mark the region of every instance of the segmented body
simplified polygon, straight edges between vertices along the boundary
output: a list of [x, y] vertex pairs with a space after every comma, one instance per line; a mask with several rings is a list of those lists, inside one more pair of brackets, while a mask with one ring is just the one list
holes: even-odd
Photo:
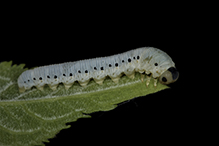
[[54, 91], [59, 83], [63, 83], [67, 89], [71, 87], [75, 81], [79, 82], [81, 86], [86, 86], [89, 82], [90, 79], [94, 79], [96, 83], [101, 85], [106, 77], [109, 76], [116, 84], [123, 73], [129, 77], [134, 78], [135, 72], [150, 74], [151, 73], [154, 78], [158, 77], [170, 67], [175, 67], [174, 63], [170, 57], [164, 52], [158, 49], [151, 47], [143, 47], [123, 53], [106, 57], [102, 57], [98, 58], [83, 60], [58, 64], [39, 67], [26, 71], [21, 74], [18, 79], [18, 85], [21, 93], [25, 91], [25, 90], [29, 89], [34, 86], [43, 91], [43, 85], [48, 84]]

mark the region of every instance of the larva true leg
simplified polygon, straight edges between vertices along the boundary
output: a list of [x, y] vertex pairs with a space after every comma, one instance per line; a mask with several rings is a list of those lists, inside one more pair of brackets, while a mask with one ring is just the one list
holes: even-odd
[[154, 86], [156, 89], [157, 85], [157, 80], [159, 79], [155, 78], [154, 79]]
[[145, 75], [145, 74], [141, 74], [141, 80], [143, 83]]
[[151, 76], [152, 75], [150, 75], [146, 77], [146, 86], [148, 87], [150, 82]]

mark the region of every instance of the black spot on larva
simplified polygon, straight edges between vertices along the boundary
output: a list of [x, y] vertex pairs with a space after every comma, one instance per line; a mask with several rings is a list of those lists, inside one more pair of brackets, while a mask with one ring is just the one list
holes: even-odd
[[164, 76], [162, 79], [163, 82], [167, 82], [167, 80]]
[[78, 73], [81, 73], [80, 69], [79, 71], [78, 69]]
[[30, 82], [30, 80], [27, 81]]
[[40, 77], [39, 80], [42, 80], [42, 77]]
[[138, 61], [140, 58], [140, 56], [137, 56]]
[[94, 66], [94, 70], [97, 70], [96, 66], [95, 68]]
[[68, 74], [71, 76], [72, 76], [72, 73]]
[[132, 58], [135, 59], [135, 57]]
[[36, 80], [36, 78], [33, 78], [33, 80]]
[[176, 68], [172, 67], [171, 66], [168, 70], [171, 72], [173, 80], [177, 79], [179, 75], [179, 73]]
[[130, 59], [129, 57], [128, 62], [131, 62], [131, 58]]
[[102, 68], [101, 66], [101, 70], [104, 70], [103, 66]]
[[158, 66], [158, 63], [153, 64], [156, 66]]
[[88, 70], [85, 70], [85, 73], [88, 73]]
[[122, 60], [122, 63], [124, 63], [124, 60]]
[[64, 73], [63, 76], [66, 76]]
[[55, 75], [54, 78], [55, 79], [58, 77]]
[[47, 76], [47, 78], [50, 78], [50, 76]]
[[110, 65], [109, 63], [109, 67], [112, 67], [111, 63]]
[[118, 67], [118, 63], [115, 63], [115, 66]]

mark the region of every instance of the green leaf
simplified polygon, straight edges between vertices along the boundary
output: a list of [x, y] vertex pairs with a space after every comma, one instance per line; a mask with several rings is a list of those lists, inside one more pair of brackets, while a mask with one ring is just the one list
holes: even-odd
[[2, 62], [0, 65], [0, 145], [14, 145], [18, 146], [31, 145], [44, 145], [43, 142], [49, 142], [48, 139], [54, 137], [59, 131], [71, 127], [66, 125], [66, 123], [75, 121], [80, 118], [87, 118], [91, 116], [85, 115], [97, 111], [108, 111], [114, 109], [118, 103], [135, 98], [135, 97], [144, 96], [167, 88], [169, 87], [159, 83], [156, 89], [151, 82], [148, 88], [146, 87], [145, 82], [141, 82], [139, 73], [136, 73], [135, 79], [130, 79], [126, 76], [121, 77], [118, 84], [114, 83], [111, 79], [107, 78], [102, 85], [98, 85], [92, 79], [86, 87], [81, 87], [78, 83], [74, 83], [74, 85], [66, 91], [62, 84], [59, 85], [56, 91], [53, 91], [46, 85], [43, 92], [34, 88], [25, 92], [20, 94], [18, 89], [17, 80], [19, 76], [25, 69], [23, 70], [24, 64], [11, 66], [12, 62]]

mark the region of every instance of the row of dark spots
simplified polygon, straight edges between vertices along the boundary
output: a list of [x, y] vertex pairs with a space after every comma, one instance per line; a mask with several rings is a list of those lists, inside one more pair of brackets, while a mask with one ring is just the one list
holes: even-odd
[[[58, 78], [56, 74], [54, 77], [54, 79], [57, 79]], [[70, 72], [69, 76], [73, 76], [72, 72], [71, 74]], [[39, 77], [39, 80], [42, 80], [42, 77]], [[46, 77], [50, 79], [50, 76], [49, 75]], [[63, 76], [66, 76], [66, 74], [63, 74]], [[33, 80], [36, 80], [36, 78], [33, 78]], [[29, 82], [30, 82], [30, 80], [26, 80]], [[26, 81], [23, 82], [26, 83]]]
[[[131, 62], [131, 58], [129, 58], [128, 60], [129, 64]], [[115, 63], [115, 67], [118, 67], [118, 63]], [[138, 61], [140, 58], [140, 56], [137, 56]], [[109, 62], [109, 67], [113, 67], [112, 66]], [[94, 66], [94, 70], [97, 70], [96, 66], [95, 68]], [[103, 66], [102, 68], [101, 66], [101, 70], [104, 70]], [[126, 61], [122, 60], [122, 64], [123, 63]], [[132, 58], [135, 59], [135, 57]]]
[[[57, 76], [55, 74], [54, 79], [57, 79]], [[42, 77], [39, 77], [39, 80], [42, 80]], [[50, 76], [47, 76], [47, 78], [50, 78]], [[36, 80], [36, 78], [33, 78], [33, 80]], [[26, 81], [23, 82], [26, 83]], [[28, 82], [30, 81], [29, 79]]]
[[[118, 67], [118, 63], [115, 63], [115, 67]], [[101, 70], [104, 70], [104, 67], [100, 67]], [[129, 57], [128, 62], [131, 62], [131, 58], [130, 59]], [[109, 64], [109, 67], [112, 67], [112, 64]], [[94, 70], [97, 70], [97, 67], [94, 67]], [[138, 57], [137, 55], [137, 59], [140, 59], [139, 55]], [[78, 69], [78, 73], [81, 73], [80, 69], [79, 71]], [[86, 71], [85, 69], [85, 73], [88, 73], [87, 69]], [[122, 60], [122, 63], [124, 63], [124, 60]], [[132, 58], [135, 59], [135, 57]]]
[[[137, 58], [138, 61], [140, 58], [140, 56], [137, 56], [136, 58], [134, 56], [133, 58], [134, 60]], [[131, 62], [131, 58], [129, 58], [128, 60], [129, 64]], [[115, 67], [118, 67], [118, 63], [115, 63]], [[104, 70], [104, 67], [99, 68], [102, 70]], [[72, 76], [74, 74], [71, 73], [68, 75]], [[85, 70], [85, 73], [88, 73], [88, 70]], [[109, 63], [109, 67], [112, 67], [111, 63], [110, 65]], [[94, 66], [94, 70], [97, 70], [96, 66], [95, 68]], [[78, 73], [81, 73], [80, 69], [79, 71], [78, 69]], [[58, 77], [55, 75], [54, 78], [55, 79]], [[122, 60], [122, 64], [123, 63], [126, 61]], [[40, 77], [39, 80], [42, 80], [42, 77]], [[48, 78], [50, 78], [49, 74], [47, 77]], [[155, 66], [157, 66], [157, 63], [155, 63]], [[36, 80], [36, 78], [33, 78], [33, 80]], [[66, 76], [64, 73], [63, 76]], [[23, 82], [26, 83], [26, 81]], [[30, 81], [29, 79], [28, 82]]]

